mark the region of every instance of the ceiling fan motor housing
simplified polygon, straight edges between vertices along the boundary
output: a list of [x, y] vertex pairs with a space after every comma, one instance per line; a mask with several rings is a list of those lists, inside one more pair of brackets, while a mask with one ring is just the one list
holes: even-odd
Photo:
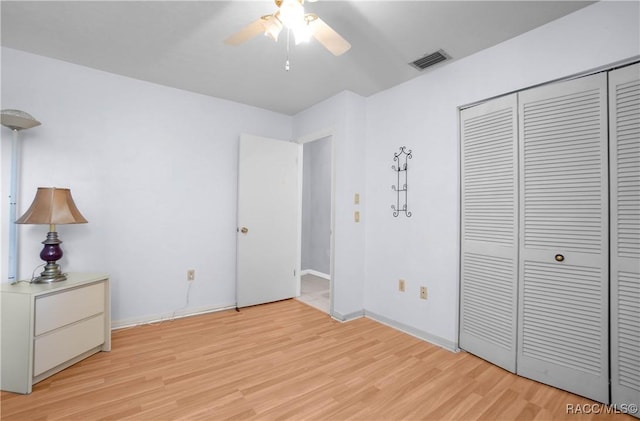
[[[280, 8], [284, 0], [274, 0], [274, 2], [278, 8]], [[296, 0], [302, 5], [304, 2], [304, 0]]]

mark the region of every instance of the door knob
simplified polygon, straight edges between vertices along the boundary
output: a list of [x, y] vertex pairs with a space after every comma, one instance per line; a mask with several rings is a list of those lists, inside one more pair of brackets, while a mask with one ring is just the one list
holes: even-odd
[[556, 254], [555, 256], [555, 260], [559, 262], [565, 261], [564, 260], [564, 256], [561, 254]]
[[242, 231], [240, 232], [244, 234], [248, 233], [248, 228], [244, 227], [242, 227], [240, 231]]

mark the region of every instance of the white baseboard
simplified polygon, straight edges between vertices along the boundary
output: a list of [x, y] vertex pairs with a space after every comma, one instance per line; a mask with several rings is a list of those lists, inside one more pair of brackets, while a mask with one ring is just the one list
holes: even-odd
[[330, 275], [315, 270], [309, 269], [304, 269], [306, 270], [301, 270], [301, 276], [307, 275], [308, 274], [312, 275], [325, 279], [330, 280]]
[[404, 324], [369, 311], [365, 310], [364, 318], [366, 317], [405, 333], [453, 352], [459, 352], [460, 350], [455, 342], [450, 341], [440, 337]]
[[111, 323], [111, 329], [114, 330], [138, 326], [139, 325], [159, 323], [176, 319], [227, 310], [236, 308], [235, 304], [230, 306], [220, 307], [208, 307], [192, 308], [177, 310], [175, 312], [145, 316], [136, 318], [113, 321]]
[[358, 311], [346, 314], [342, 314], [334, 311], [331, 315], [332, 318], [338, 321], [342, 322], [346, 322], [360, 318], [361, 318], [365, 316], [365, 312], [364, 310], [360, 310]]
[[[360, 318], [366, 317], [393, 328], [433, 344], [454, 352], [460, 351], [456, 343], [396, 321], [367, 310], [361, 310], [346, 314], [335, 312], [330, 316], [334, 319], [341, 322], [346, 322]], [[149, 315], [137, 318], [114, 321], [111, 324], [111, 329], [115, 330], [147, 324], [159, 323], [176, 319], [210, 313], [234, 309], [235, 305], [220, 307], [207, 307], [184, 309], [169, 313], [153, 315]]]

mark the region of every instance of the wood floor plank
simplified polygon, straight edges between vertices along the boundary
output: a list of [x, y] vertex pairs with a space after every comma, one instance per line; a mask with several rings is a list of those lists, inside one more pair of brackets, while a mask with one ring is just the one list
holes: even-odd
[[[453, 353], [368, 319], [340, 323], [294, 299], [265, 305], [198, 316], [113, 331], [111, 352], [96, 354], [37, 384], [30, 396], [1, 392], [1, 421], [108, 420], [157, 421], [170, 420], [320, 420], [324, 421], [361, 420], [365, 421], [406, 420], [577, 420], [576, 415], [567, 414], [567, 405], [594, 404], [590, 400], [514, 375], [465, 352]], [[635, 421], [632, 417], [621, 414], [592, 414], [579, 420]]]

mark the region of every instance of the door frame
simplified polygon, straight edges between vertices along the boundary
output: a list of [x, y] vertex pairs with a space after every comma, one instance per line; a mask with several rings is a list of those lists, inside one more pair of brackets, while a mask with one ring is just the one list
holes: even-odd
[[[329, 315], [333, 317], [334, 311], [334, 301], [335, 281], [334, 277], [335, 257], [335, 206], [336, 202], [335, 198], [336, 188], [336, 158], [334, 138], [335, 129], [327, 128], [296, 138], [294, 141], [302, 146], [307, 143], [328, 138], [329, 140], [331, 151], [330, 155], [331, 175], [330, 222], [330, 279], [329, 283], [330, 289], [330, 302]], [[301, 272], [301, 261], [302, 255], [301, 251], [302, 243], [302, 194], [299, 194], [300, 199], [299, 228], [299, 236], [298, 243], [300, 251], [299, 254], [299, 262], [298, 266]], [[300, 189], [302, 192], [303, 178], [303, 165], [299, 167], [300, 175]], [[301, 276], [298, 276], [298, 285], [297, 290], [298, 296], [300, 296], [301, 286]]]

